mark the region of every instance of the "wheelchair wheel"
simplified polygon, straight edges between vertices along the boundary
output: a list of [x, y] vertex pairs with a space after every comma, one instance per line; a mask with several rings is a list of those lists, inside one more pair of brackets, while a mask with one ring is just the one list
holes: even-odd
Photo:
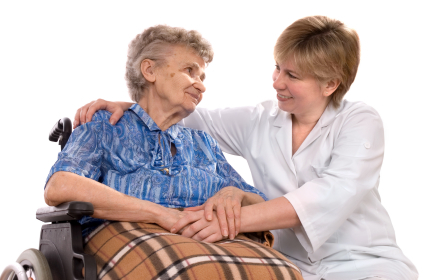
[[[48, 263], [46, 259], [42, 253], [38, 250], [34, 249], [27, 249], [18, 257], [17, 261], [25, 270], [27, 274], [28, 280], [31, 277], [36, 280], [52, 280], [52, 277]], [[16, 279], [12, 277], [11, 279]]]

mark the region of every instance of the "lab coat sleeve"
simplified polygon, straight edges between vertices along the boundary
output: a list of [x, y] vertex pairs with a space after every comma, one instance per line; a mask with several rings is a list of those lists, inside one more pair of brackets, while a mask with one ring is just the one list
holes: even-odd
[[180, 124], [184, 126], [205, 131], [218, 141], [222, 150], [225, 152], [233, 155], [244, 156], [247, 145], [248, 138], [260, 116], [260, 108], [251, 106], [247, 107], [225, 108], [220, 109], [210, 110], [203, 108], [198, 108], [189, 116], [183, 120]]
[[325, 243], [332, 234], [344, 223], [357, 207], [361, 201], [373, 188], [377, 187], [384, 153], [384, 135], [382, 122], [377, 112], [369, 106], [365, 106], [347, 112], [347, 116], [341, 119], [342, 123], [336, 131], [331, 131], [334, 143], [331, 153], [331, 161], [324, 166], [312, 166], [317, 178], [307, 182], [299, 188], [283, 196], [290, 201], [299, 216], [302, 226], [294, 229], [296, 235], [302, 245], [311, 254]]

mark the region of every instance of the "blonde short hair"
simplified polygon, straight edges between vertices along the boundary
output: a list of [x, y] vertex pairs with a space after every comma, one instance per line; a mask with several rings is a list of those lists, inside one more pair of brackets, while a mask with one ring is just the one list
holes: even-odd
[[340, 84], [334, 93], [331, 95], [333, 104], [336, 108], [339, 106], [343, 97], [349, 89], [355, 78], [358, 68], [360, 60], [360, 45], [358, 35], [356, 31], [347, 27], [340, 21], [323, 16], [311, 16], [297, 20], [284, 30], [277, 41], [274, 50], [274, 58], [278, 63], [283, 62], [288, 59], [293, 59], [299, 71], [309, 74], [313, 76], [320, 81], [326, 81], [332, 79], [339, 79]]
[[202, 37], [200, 33], [194, 30], [189, 31], [183, 28], [176, 27], [172, 27], [165, 25], [157, 25], [144, 30], [143, 33], [137, 35], [133, 41], [129, 44], [128, 51], [128, 58], [126, 64], [126, 72], [125, 77], [129, 91], [130, 96], [133, 101], [139, 102], [148, 84], [141, 72], [141, 62], [145, 59], [150, 59], [156, 61], [156, 67], [162, 66], [165, 62], [171, 46], [181, 45], [189, 48], [202, 58], [207, 65], [212, 61], [214, 53], [211, 45], [207, 40]]

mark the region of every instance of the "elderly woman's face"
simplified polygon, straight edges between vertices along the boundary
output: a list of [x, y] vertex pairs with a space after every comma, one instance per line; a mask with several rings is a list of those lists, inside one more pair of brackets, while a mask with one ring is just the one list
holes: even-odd
[[206, 89], [203, 83], [205, 76], [205, 61], [191, 50], [183, 46], [174, 46], [166, 60], [166, 63], [161, 67], [156, 70], [156, 80], [154, 84], [156, 92], [165, 106], [174, 109], [172, 110], [184, 111], [188, 114], [192, 113], [201, 100]]
[[288, 60], [282, 63], [277, 63], [272, 77], [273, 79], [273, 86], [277, 92], [278, 105], [280, 109], [295, 115], [312, 113], [315, 110], [323, 108], [324, 109], [329, 101], [328, 97], [324, 95], [324, 91], [323, 84], [313, 77], [309, 75], [304, 75], [297, 70], [297, 68], [292, 60]]

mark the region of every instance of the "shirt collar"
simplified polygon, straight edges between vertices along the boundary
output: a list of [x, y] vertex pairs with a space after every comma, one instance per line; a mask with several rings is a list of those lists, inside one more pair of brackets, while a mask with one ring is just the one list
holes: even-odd
[[[325, 109], [325, 110], [319, 120], [317, 125], [321, 128], [325, 127], [332, 123], [332, 122], [341, 110], [344, 105], [344, 101], [342, 101], [338, 109], [333, 106], [332, 100]], [[282, 111], [276, 104], [276, 110], [277, 116], [274, 121], [273, 124], [274, 126], [281, 127], [284, 125], [286, 120], [287, 120], [291, 121], [290, 114], [284, 111]]]
[[[141, 106], [136, 103], [132, 105], [129, 109], [133, 111], [144, 123], [148, 128], [151, 131], [155, 131], [162, 132], [162, 131], [149, 115], [147, 114]], [[171, 126], [163, 133], [167, 133], [173, 139], [175, 139], [179, 133], [179, 125], [175, 124]]]

